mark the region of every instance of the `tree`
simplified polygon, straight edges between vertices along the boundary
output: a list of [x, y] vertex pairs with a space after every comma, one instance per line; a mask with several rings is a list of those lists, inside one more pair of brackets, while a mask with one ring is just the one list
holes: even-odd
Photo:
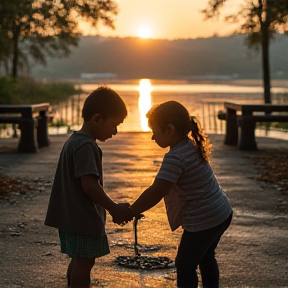
[[10, 41], [7, 34], [4, 30], [3, 27], [5, 27], [4, 19], [3, 19], [1, 11], [2, 12], [1, 8], [2, 4], [0, 2], [0, 68], [2, 62], [3, 64], [6, 69], [7, 72], [8, 68], [7, 59], [9, 57], [10, 45]]
[[107, 26], [114, 28], [114, 16], [117, 15], [117, 6], [113, 0], [20, 0], [22, 1], [1, 0], [0, 5], [0, 35], [6, 45], [2, 46], [0, 42], [0, 61], [7, 58], [12, 59], [11, 74], [15, 79], [18, 75], [18, 68], [29, 67], [29, 62], [31, 58], [38, 62], [45, 64], [47, 55], [54, 56], [65, 56], [69, 55], [71, 46], [77, 46], [80, 33], [78, 25], [79, 20], [88, 22], [95, 28], [100, 20]]
[[[243, 5], [238, 12], [231, 15], [224, 15], [224, 19], [229, 22], [239, 23], [239, 28], [234, 32], [239, 33], [247, 33], [246, 43], [249, 48], [253, 48], [257, 50], [261, 48], [262, 54], [263, 79], [264, 93], [264, 103], [271, 103], [270, 69], [269, 62], [269, 47], [270, 41], [274, 39], [277, 32], [288, 34], [288, 0], [243, 0]], [[218, 0], [209, 0], [207, 8], [201, 12], [205, 14], [205, 19], [210, 19], [220, 17], [220, 11], [228, 1]]]

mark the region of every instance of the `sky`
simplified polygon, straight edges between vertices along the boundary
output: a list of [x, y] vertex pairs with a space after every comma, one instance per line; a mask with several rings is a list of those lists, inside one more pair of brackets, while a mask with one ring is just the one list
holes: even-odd
[[[200, 11], [207, 6], [208, 0], [114, 0], [118, 5], [118, 14], [115, 23], [116, 28], [113, 30], [102, 25], [98, 25], [97, 31], [90, 28], [85, 24], [82, 23], [81, 28], [85, 35], [96, 35], [118, 37], [135, 37], [163, 39], [181, 39], [205, 37], [210, 37], [216, 34], [219, 36], [225, 36], [231, 34], [236, 27], [223, 21], [210, 20], [204, 21], [204, 16]], [[232, 0], [225, 3], [226, 9], [233, 9], [239, 0]]]

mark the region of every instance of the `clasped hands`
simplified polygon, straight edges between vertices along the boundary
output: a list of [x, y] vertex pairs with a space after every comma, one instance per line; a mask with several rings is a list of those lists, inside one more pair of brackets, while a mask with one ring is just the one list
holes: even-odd
[[113, 219], [113, 222], [116, 224], [123, 226], [129, 222], [133, 220], [134, 217], [139, 218], [144, 216], [142, 214], [138, 215], [134, 215], [133, 211], [131, 210], [130, 205], [129, 203], [118, 203], [117, 205], [117, 209], [111, 213], [110, 211], [110, 213]]

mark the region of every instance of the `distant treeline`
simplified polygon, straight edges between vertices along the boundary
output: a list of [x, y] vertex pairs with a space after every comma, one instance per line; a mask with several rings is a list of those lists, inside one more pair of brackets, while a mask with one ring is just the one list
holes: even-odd
[[[256, 78], [257, 79], [262, 78], [262, 70], [261, 51], [257, 53], [245, 46], [245, 35], [235, 35], [227, 37], [218, 37], [190, 39], [166, 40], [132, 38], [108, 38], [97, 36], [86, 36], [81, 38], [78, 48], [74, 48], [70, 57], [58, 59], [49, 59], [47, 67], [34, 66], [31, 71], [33, 76], [37, 78], [46, 78], [50, 79], [61, 78], [71, 78], [75, 79], [80, 78], [80, 73], [115, 73], [119, 79], [147, 78], [162, 79], [191, 79], [199, 77], [220, 76], [226, 75], [232, 77], [246, 79]], [[277, 39], [270, 44], [270, 57], [271, 75], [272, 79], [288, 79], [288, 59], [287, 55], [288, 47], [288, 37], [284, 35], [277, 35]]]

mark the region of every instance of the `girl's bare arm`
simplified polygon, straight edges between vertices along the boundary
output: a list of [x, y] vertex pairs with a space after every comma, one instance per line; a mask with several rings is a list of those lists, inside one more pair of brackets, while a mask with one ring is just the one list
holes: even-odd
[[139, 197], [131, 206], [130, 208], [135, 216], [138, 216], [145, 211], [148, 210], [154, 206], [161, 201], [161, 200], [165, 195], [169, 193], [170, 190], [174, 184], [172, 182], [162, 179], [156, 178], [151, 186], [144, 191]]

